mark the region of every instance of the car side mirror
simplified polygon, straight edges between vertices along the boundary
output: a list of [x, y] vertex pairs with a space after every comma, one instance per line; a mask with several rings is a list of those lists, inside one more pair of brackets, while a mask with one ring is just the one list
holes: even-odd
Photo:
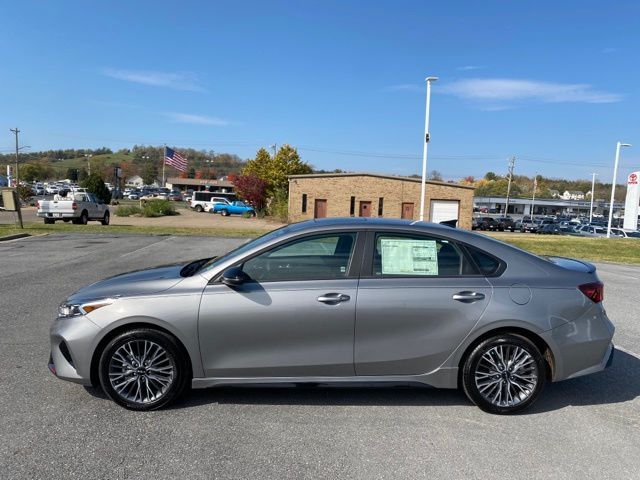
[[226, 285], [232, 287], [236, 287], [241, 285], [247, 281], [249, 277], [238, 267], [230, 267], [224, 271], [222, 275], [221, 282]]

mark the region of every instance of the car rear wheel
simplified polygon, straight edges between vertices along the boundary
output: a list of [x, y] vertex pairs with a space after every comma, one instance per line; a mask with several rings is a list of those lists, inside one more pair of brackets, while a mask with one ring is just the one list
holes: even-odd
[[47, 218], [44, 218], [44, 224], [54, 224], [55, 222], [55, 220]]
[[228, 210], [221, 210], [220, 213], [223, 216], [229, 216], [229, 214]]
[[526, 338], [511, 334], [501, 334], [485, 340], [475, 347], [466, 360], [462, 375], [462, 384], [466, 395], [473, 403], [486, 412], [497, 414], [511, 414], [528, 408], [538, 397], [546, 381], [547, 373], [545, 361], [537, 347]]
[[109, 225], [110, 221], [110, 214], [107, 210], [107, 213], [106, 211], [102, 220], [101, 219], [101, 224], [107, 226], [105, 225]]
[[108, 344], [102, 353], [99, 365], [100, 384], [107, 395], [118, 404], [128, 409], [142, 411], [154, 410], [165, 406], [176, 400], [186, 389], [190, 379], [188, 363], [175, 339], [166, 333], [150, 329], [136, 329], [118, 335]]
[[88, 221], [88, 215], [86, 211], [83, 211], [79, 220], [79, 223], [83, 225], [87, 225]]
[[203, 212], [203, 207], [200, 205], [196, 205], [196, 207], [194, 208], [196, 212], [200, 213]]

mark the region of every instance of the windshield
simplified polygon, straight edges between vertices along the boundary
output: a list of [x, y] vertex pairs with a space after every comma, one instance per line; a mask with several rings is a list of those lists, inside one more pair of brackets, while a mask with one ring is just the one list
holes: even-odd
[[283, 236], [289, 231], [290, 227], [288, 226], [282, 227], [241, 245], [235, 249], [230, 251], [222, 256], [213, 258], [201, 266], [197, 273], [203, 273], [212, 269], [232, 256], [243, 253], [261, 245], [265, 244], [276, 238]]

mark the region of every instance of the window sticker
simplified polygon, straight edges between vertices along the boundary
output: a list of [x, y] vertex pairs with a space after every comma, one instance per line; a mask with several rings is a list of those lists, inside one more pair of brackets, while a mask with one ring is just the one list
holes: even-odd
[[381, 238], [382, 274], [411, 275], [438, 275], [437, 246], [435, 240], [425, 240], [396, 238], [390, 239]]

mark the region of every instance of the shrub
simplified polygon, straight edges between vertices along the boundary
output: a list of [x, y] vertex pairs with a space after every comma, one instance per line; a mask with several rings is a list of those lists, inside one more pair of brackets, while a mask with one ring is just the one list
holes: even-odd
[[174, 204], [168, 200], [150, 200], [145, 203], [142, 209], [142, 215], [145, 217], [156, 217], [177, 215]]
[[139, 206], [133, 205], [121, 205], [116, 209], [115, 214], [116, 216], [125, 217], [136, 215], [142, 215], [142, 210]]
[[81, 187], [86, 188], [88, 192], [95, 194], [98, 199], [102, 200], [102, 203], [109, 204], [111, 200], [111, 193], [105, 184], [101, 176], [97, 173], [93, 173], [81, 182]]
[[274, 196], [271, 200], [269, 207], [269, 214], [283, 222], [287, 222], [288, 218], [288, 192], [283, 189], [279, 189], [274, 192]]

